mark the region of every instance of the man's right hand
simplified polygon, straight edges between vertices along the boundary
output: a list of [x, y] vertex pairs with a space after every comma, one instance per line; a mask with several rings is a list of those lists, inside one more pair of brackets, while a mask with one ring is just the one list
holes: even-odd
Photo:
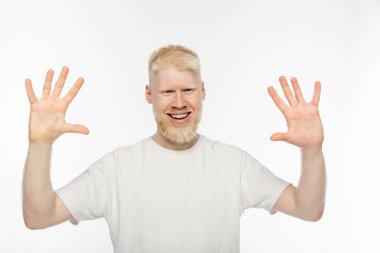
[[25, 82], [26, 89], [30, 104], [29, 133], [29, 142], [35, 144], [52, 145], [55, 140], [63, 133], [75, 133], [88, 134], [89, 132], [88, 128], [82, 125], [74, 124], [70, 124], [65, 121], [65, 114], [69, 105], [77, 94], [84, 82], [84, 78], [78, 78], [74, 85], [63, 98], [59, 98], [61, 92], [67, 77], [69, 70], [67, 67], [63, 67], [59, 77], [55, 85], [53, 92], [51, 94], [51, 87], [54, 71], [50, 69], [47, 73], [43, 89], [42, 97], [39, 100], [35, 95], [30, 78], [26, 79]]
[[30, 79], [26, 79], [25, 83], [28, 97], [30, 102], [29, 137], [29, 149], [24, 171], [23, 184], [23, 211], [24, 221], [27, 227], [31, 229], [39, 229], [48, 227], [65, 221], [72, 218], [72, 215], [57, 194], [53, 190], [50, 178], [50, 165], [52, 144], [61, 134], [69, 132], [77, 133], [88, 134], [88, 130], [84, 125], [68, 124], [65, 120], [65, 114], [69, 105], [80, 89], [84, 81], [83, 78], [79, 78], [74, 85], [63, 98], [59, 98], [61, 92], [69, 71], [68, 67], [63, 68], [54, 88], [51, 94], [51, 86], [54, 73], [51, 69], [47, 73], [41, 99], [36, 98]]

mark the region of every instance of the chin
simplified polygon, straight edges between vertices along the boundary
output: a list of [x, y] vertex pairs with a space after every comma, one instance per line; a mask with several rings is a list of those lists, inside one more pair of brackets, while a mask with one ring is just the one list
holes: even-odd
[[190, 121], [188, 125], [181, 127], [177, 127], [172, 125], [170, 121], [165, 119], [165, 117], [162, 117], [156, 112], [153, 106], [153, 112], [157, 126], [158, 130], [167, 141], [177, 144], [183, 144], [190, 143], [198, 137], [197, 128], [201, 118], [202, 113], [201, 109], [194, 120]]
[[187, 126], [183, 128], [180, 129], [172, 126], [168, 124], [158, 124], [158, 128], [161, 134], [169, 141], [173, 143], [180, 144], [190, 143], [191, 142], [195, 139], [196, 139], [198, 135], [196, 131], [197, 126]]

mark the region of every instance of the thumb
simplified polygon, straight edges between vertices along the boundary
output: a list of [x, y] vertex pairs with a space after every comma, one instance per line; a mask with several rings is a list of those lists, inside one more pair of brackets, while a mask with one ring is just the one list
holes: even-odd
[[286, 133], [278, 132], [274, 134], [269, 138], [273, 141], [286, 141]]
[[83, 125], [77, 124], [66, 124], [64, 131], [64, 132], [69, 133], [74, 133], [85, 134], [85, 135], [89, 134], [89, 129]]

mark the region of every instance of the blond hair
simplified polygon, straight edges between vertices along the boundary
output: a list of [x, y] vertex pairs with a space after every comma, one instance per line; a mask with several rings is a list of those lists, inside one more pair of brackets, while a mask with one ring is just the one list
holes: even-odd
[[197, 54], [193, 51], [183, 46], [179, 45], [169, 45], [162, 47], [152, 53], [149, 59], [149, 80], [151, 84], [153, 76], [161, 70], [167, 69], [171, 67], [181, 71], [190, 71], [200, 78], [200, 60]]

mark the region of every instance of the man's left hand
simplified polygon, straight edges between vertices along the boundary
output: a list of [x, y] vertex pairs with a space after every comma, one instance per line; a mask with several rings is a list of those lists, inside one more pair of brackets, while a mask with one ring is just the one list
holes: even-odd
[[284, 133], [279, 132], [274, 134], [269, 138], [273, 141], [284, 141], [302, 148], [320, 147], [322, 144], [324, 139], [323, 128], [319, 113], [318, 106], [321, 90], [321, 85], [319, 81], [315, 82], [313, 98], [309, 104], [304, 98], [296, 78], [291, 78], [291, 82], [294, 92], [291, 90], [285, 77], [282, 75], [279, 79], [286, 98], [289, 103], [289, 106], [283, 101], [272, 86], [267, 89], [274, 102], [283, 114], [286, 120], [288, 128], [288, 131]]

